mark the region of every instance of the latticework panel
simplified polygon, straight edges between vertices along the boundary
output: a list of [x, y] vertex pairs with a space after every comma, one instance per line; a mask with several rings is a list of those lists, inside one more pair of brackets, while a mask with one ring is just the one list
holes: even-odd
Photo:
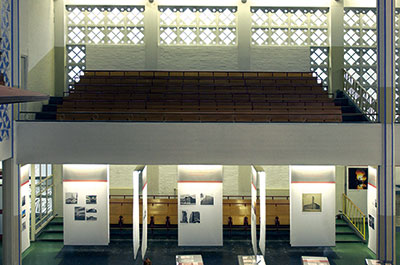
[[252, 17], [252, 45], [265, 45], [318, 46], [328, 46], [328, 13], [329, 9], [325, 8], [296, 8], [278, 7], [274, 8], [262, 7], [251, 7]]
[[73, 45], [74, 44], [134, 44], [139, 45], [144, 43], [144, 6], [67, 6], [67, 44]]
[[182, 7], [160, 6], [159, 9], [159, 20], [160, 24], [159, 33], [159, 44], [164, 45], [237, 45], [236, 18], [236, 7]]
[[328, 69], [329, 65], [329, 51], [328, 47], [312, 47], [310, 48], [311, 70], [317, 77], [318, 82], [323, 84], [325, 90], [327, 90], [329, 81]]
[[86, 46], [84, 45], [68, 45], [66, 46], [67, 54], [67, 70], [68, 88], [69, 90], [73, 89], [73, 83], [75, 82], [79, 82], [84, 70], [85, 70], [86, 66]]

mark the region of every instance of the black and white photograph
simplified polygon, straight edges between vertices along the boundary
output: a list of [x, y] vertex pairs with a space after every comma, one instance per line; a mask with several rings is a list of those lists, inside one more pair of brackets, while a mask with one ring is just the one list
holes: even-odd
[[97, 195], [86, 195], [86, 204], [97, 204]]
[[191, 212], [189, 220], [189, 223], [200, 223], [200, 212], [198, 211], [194, 211], [192, 212]]
[[200, 193], [200, 205], [214, 205], [214, 196], [213, 196], [209, 194]]
[[188, 223], [188, 215], [187, 211], [182, 211], [182, 215], [181, 218], [180, 223]]
[[97, 209], [95, 208], [88, 208], [86, 211], [86, 213], [97, 213]]
[[75, 219], [73, 220], [78, 221], [84, 221], [85, 219], [85, 207], [81, 207], [77, 206], [79, 207], [75, 207]]
[[186, 194], [180, 196], [180, 205], [196, 205], [196, 195], [194, 194], [192, 195]]
[[370, 215], [369, 213], [369, 219], [368, 217], [369, 221], [368, 219], [369, 223], [369, 226], [373, 229], [375, 229], [375, 224], [374, 226], [375, 222], [374, 218], [375, 219], [372, 215]]
[[92, 215], [88, 215], [86, 218], [87, 221], [97, 221], [97, 216]]
[[22, 198], [22, 206], [25, 206], [26, 202], [26, 198], [25, 194]]
[[66, 192], [65, 195], [65, 203], [68, 204], [77, 204], [78, 200], [78, 193], [74, 192]]
[[309, 194], [303, 193], [302, 196], [302, 202], [303, 212], [321, 212], [322, 210], [322, 195], [321, 193]]
[[23, 222], [22, 225], [22, 231], [26, 230], [26, 222]]

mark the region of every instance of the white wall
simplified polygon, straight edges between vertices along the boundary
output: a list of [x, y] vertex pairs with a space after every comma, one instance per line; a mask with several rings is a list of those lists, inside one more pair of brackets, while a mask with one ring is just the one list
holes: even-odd
[[[16, 122], [16, 163], [89, 163], [167, 165], [188, 164], [257, 165], [322, 164], [352, 165], [362, 164], [379, 165], [381, 161], [381, 124], [374, 124], [249, 124], [245, 123], [227, 124], [206, 123], [202, 124], [190, 123], [133, 123], [115, 122], [111, 123], [103, 122], [59, 122], [55, 123], [43, 122]], [[400, 130], [396, 128], [396, 150], [400, 150]], [[400, 164], [400, 156], [397, 156], [396, 164]], [[357, 149], [357, 156], [353, 151]]]

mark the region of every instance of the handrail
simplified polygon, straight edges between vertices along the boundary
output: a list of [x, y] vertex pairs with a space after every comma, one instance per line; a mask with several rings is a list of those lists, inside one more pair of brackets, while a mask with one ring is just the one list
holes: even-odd
[[343, 214], [350, 222], [353, 226], [360, 234], [365, 241], [366, 238], [366, 233], [365, 214], [353, 203], [349, 197], [344, 194], [343, 195], [342, 199], [343, 205]]
[[345, 69], [343, 69], [344, 75], [344, 85], [343, 90], [348, 97], [352, 100], [362, 113], [366, 115], [369, 120], [373, 122], [377, 122], [378, 118], [377, 114], [378, 112], [378, 103], [376, 99]]
[[[170, 199], [176, 199], [179, 197], [176, 195], [147, 195], [148, 199], [155, 199], [159, 198]], [[251, 199], [251, 195], [223, 195], [223, 199]], [[266, 195], [267, 200], [269, 198], [273, 200], [283, 199], [285, 200], [289, 200], [290, 196], [280, 195]], [[111, 199], [132, 199], [134, 195], [120, 195], [114, 194], [116, 195], [109, 195], [110, 200]], [[142, 198], [142, 195], [140, 195], [140, 198]], [[259, 199], [259, 196], [257, 196], [257, 199]]]

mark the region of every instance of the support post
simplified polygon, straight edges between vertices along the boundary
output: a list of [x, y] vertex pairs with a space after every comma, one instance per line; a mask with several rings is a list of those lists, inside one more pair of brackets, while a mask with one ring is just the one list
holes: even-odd
[[344, 81], [343, 78], [344, 58], [344, 25], [344, 0], [331, 0], [330, 16], [329, 27], [330, 38], [329, 61], [329, 92], [334, 93], [339, 90], [343, 90], [343, 85]]
[[377, 229], [378, 233], [377, 238], [377, 258], [385, 262], [390, 262], [394, 265], [396, 261], [395, 248], [395, 184], [394, 180], [395, 174], [395, 168], [394, 161], [395, 157], [394, 142], [395, 99], [395, 90], [394, 77], [395, 73], [394, 56], [394, 34], [395, 0], [377, 0], [377, 51], [378, 67], [377, 71], [378, 83], [379, 120], [382, 126], [382, 164], [379, 168], [377, 185], [378, 193], [377, 200], [378, 224]]
[[15, 163], [14, 159], [9, 159], [4, 161], [3, 162], [3, 237], [2, 241], [3, 247], [3, 256], [2, 263], [9, 265], [21, 265], [20, 233], [20, 209], [19, 191], [20, 187], [19, 180], [18, 167]]

